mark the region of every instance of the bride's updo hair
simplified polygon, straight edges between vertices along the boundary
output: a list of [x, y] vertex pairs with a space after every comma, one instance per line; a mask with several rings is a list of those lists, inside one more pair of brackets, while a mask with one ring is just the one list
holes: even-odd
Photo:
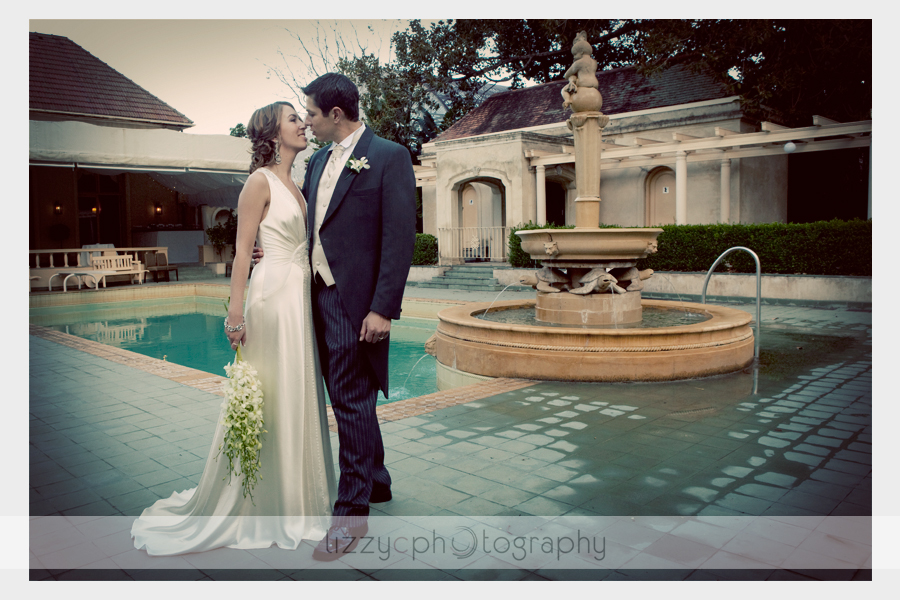
[[277, 150], [277, 143], [273, 140], [279, 135], [282, 106], [288, 106], [294, 109], [293, 105], [284, 101], [279, 101], [255, 110], [248, 123], [247, 131], [252, 144], [252, 156], [249, 170], [251, 174], [260, 167], [274, 164]]

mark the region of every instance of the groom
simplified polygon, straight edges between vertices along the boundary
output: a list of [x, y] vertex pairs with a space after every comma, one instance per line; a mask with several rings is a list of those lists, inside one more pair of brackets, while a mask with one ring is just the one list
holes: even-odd
[[368, 530], [369, 503], [391, 500], [391, 478], [384, 464], [384, 448], [375, 410], [378, 389], [388, 396], [388, 359], [391, 319], [399, 319], [401, 302], [415, 244], [415, 178], [408, 150], [377, 136], [359, 120], [359, 91], [347, 76], [328, 72], [302, 89], [307, 98], [306, 124], [318, 141], [332, 143], [316, 152], [309, 160], [302, 190], [308, 204], [308, 225], [313, 283], [313, 310], [323, 372], [338, 427], [340, 476], [332, 526], [313, 552], [316, 560], [332, 560], [353, 550]]

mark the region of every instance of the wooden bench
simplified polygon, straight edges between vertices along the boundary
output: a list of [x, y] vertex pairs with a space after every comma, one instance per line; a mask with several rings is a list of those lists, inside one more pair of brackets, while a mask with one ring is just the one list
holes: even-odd
[[93, 270], [110, 271], [117, 275], [130, 275], [132, 284], [136, 281], [142, 284], [147, 270], [143, 268], [141, 263], [134, 261], [131, 255], [105, 255], [97, 257], [91, 257], [91, 266]]

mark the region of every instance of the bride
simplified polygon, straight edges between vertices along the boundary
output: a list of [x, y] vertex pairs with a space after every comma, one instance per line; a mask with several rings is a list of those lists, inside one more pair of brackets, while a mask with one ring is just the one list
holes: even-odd
[[[256, 369], [263, 388], [265, 429], [260, 454], [260, 478], [251, 496], [244, 497], [240, 476], [229, 476], [227, 458], [219, 453], [224, 434], [221, 416], [198, 487], [175, 493], [144, 510], [131, 529], [135, 547], [155, 556], [204, 551], [220, 547], [248, 549], [269, 547], [273, 543], [284, 549], [296, 549], [303, 539], [320, 540], [328, 531], [336, 487], [311, 307], [305, 200], [291, 178], [291, 168], [297, 154], [307, 147], [304, 122], [289, 103], [277, 102], [255, 111], [247, 127], [254, 148], [249, 177], [238, 200], [238, 224], [226, 332], [233, 349], [242, 344], [242, 357]], [[252, 273], [243, 316], [241, 311], [254, 240], [264, 249], [266, 260], [259, 263]]]

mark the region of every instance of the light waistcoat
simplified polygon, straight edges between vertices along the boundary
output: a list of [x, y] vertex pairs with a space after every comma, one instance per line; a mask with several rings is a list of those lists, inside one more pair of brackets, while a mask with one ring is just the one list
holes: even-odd
[[[365, 128], [364, 124], [339, 143], [345, 148], [341, 160], [343, 164], [336, 165], [334, 177], [329, 178], [327, 174], [329, 170], [327, 164], [321, 176], [317, 190], [315, 212], [315, 219], [313, 231], [313, 245], [311, 259], [313, 276], [318, 273], [327, 286], [332, 286], [335, 282], [321, 243], [319, 233], [337, 183], [340, 179], [344, 164], [349, 160], [355, 147]], [[329, 162], [331, 159], [331, 154], [336, 144], [333, 142], [329, 154]]]

